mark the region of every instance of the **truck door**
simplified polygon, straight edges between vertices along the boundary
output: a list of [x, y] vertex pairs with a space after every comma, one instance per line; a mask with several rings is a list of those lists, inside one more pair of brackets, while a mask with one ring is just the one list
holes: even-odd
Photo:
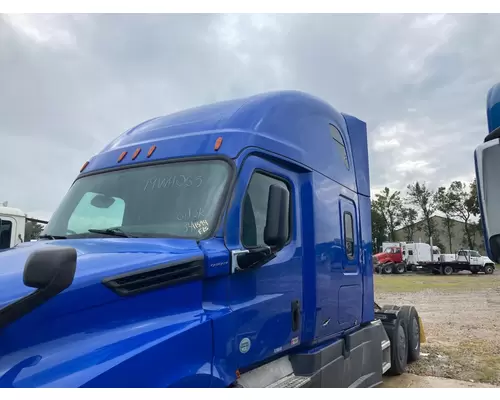
[[300, 209], [301, 202], [299, 174], [286, 169], [256, 156], [250, 156], [245, 160], [240, 172], [226, 220], [226, 245], [231, 252], [233, 261], [237, 258], [237, 254], [264, 245], [264, 233], [266, 218], [269, 186], [276, 185], [284, 187], [289, 193], [290, 214], [289, 237], [288, 243], [268, 262], [255, 268], [241, 271], [233, 271], [229, 278], [229, 294], [231, 313], [225, 317], [227, 330], [232, 335], [223, 342], [226, 353], [225, 360], [239, 368], [243, 368], [287, 350], [300, 344], [303, 324], [302, 265], [302, 243]]
[[340, 216], [342, 253], [342, 268], [343, 268], [338, 295], [338, 318], [339, 328], [343, 330], [350, 328], [360, 323], [362, 312], [362, 290], [360, 268], [360, 253], [357, 210], [354, 202], [346, 197], [340, 196]]
[[480, 254], [476, 251], [471, 251], [470, 254], [470, 265], [482, 265], [482, 262]]
[[13, 247], [15, 242], [16, 226], [16, 220], [12, 218], [8, 217], [0, 216], [0, 250], [4, 250]]

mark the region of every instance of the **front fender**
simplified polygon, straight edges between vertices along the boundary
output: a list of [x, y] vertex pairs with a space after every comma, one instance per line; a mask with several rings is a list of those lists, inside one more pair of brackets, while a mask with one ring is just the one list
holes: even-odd
[[[212, 325], [198, 309], [185, 313], [159, 317], [148, 320], [133, 320], [112, 329], [104, 329], [93, 332], [89, 331], [62, 336], [52, 341], [25, 348], [0, 356], [0, 387], [134, 387], [205, 386], [210, 386], [212, 371]], [[78, 313], [67, 318], [78, 318]]]

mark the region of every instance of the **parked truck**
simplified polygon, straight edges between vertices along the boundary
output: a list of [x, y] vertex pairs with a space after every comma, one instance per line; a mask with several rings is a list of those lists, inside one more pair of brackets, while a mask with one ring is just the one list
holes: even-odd
[[408, 242], [399, 242], [395, 243], [387, 242], [382, 245], [384, 251], [373, 256], [374, 271], [378, 273], [391, 274], [402, 274], [408, 271], [419, 269], [421, 265], [433, 262], [438, 260], [440, 255], [440, 251], [439, 247], [430, 245], [426, 243]]
[[25, 239], [26, 223], [31, 222], [41, 224], [45, 224], [48, 222], [41, 220], [27, 217], [26, 214], [19, 209], [6, 206], [0, 206], [0, 252], [7, 249], [14, 247], [19, 244], [24, 242]]
[[476, 275], [479, 272], [487, 274], [485, 275], [493, 274], [495, 270], [495, 265], [493, 261], [487, 257], [480, 255], [478, 251], [463, 249], [454, 254], [442, 254], [435, 261], [424, 263], [422, 264], [422, 268], [435, 274], [450, 275], [457, 272], [464, 271], [469, 271]]
[[339, 112], [321, 100], [300, 92], [280, 91], [209, 105], [146, 121], [119, 136], [85, 164], [36, 243], [23, 243], [0, 254], [0, 385], [7, 387], [372, 387], [381, 383], [383, 374], [402, 374], [409, 363], [418, 359], [424, 337], [420, 318], [414, 306], [377, 306], [374, 301], [369, 171], [366, 123], [356, 118]]
[[402, 274], [407, 271], [406, 258], [404, 254], [403, 246], [399, 245], [400, 246], [384, 247], [383, 245], [384, 251], [376, 254], [373, 257], [374, 272], [378, 273], [389, 274], [393, 273], [396, 274]]

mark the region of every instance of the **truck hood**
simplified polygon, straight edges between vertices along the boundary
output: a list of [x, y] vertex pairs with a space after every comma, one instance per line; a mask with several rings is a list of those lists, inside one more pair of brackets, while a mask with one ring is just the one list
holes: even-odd
[[74, 280], [70, 287], [43, 305], [43, 317], [52, 316], [80, 310], [89, 307], [118, 300], [119, 296], [104, 286], [101, 282], [105, 278], [139, 269], [165, 263], [203, 255], [195, 240], [179, 239], [121, 238], [100, 238], [91, 239], [40, 241], [22, 244], [6, 251], [0, 253], [0, 309], [17, 300], [33, 292], [35, 289], [25, 286], [23, 282], [23, 274], [25, 262], [30, 254], [48, 246], [67, 246], [75, 248], [77, 252], [77, 265]]
[[377, 259], [377, 261], [383, 260], [384, 259], [389, 258], [387, 253], [383, 253], [384, 252], [380, 253], [375, 253], [377, 254], [373, 255], [373, 258]]
[[486, 256], [482, 256], [481, 259], [482, 257], [483, 264], [487, 264], [492, 263], [490, 264], [495, 264], [490, 258]]

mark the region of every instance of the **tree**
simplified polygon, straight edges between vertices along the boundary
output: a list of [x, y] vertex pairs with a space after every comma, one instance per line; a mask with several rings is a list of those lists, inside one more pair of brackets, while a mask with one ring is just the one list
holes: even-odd
[[386, 186], [381, 193], [375, 195], [375, 200], [372, 204], [372, 206], [383, 218], [385, 222], [387, 232], [390, 240], [395, 241], [395, 230], [401, 225], [400, 214], [402, 207], [402, 202], [399, 191], [394, 191], [391, 195], [390, 189]]
[[42, 225], [35, 222], [30, 221], [26, 221], [25, 227], [25, 231], [24, 240], [27, 241], [38, 239], [43, 227]]
[[471, 211], [474, 216], [478, 216], [480, 213], [480, 209], [478, 196], [477, 189], [477, 182], [475, 177], [474, 180], [470, 183], [469, 187], [470, 193], [469, 205]]
[[376, 254], [378, 252], [378, 248], [387, 238], [387, 227], [384, 216], [380, 213], [374, 205], [374, 201], [372, 201], [371, 213], [372, 225], [372, 238], [374, 243], [373, 250]]
[[473, 239], [474, 235], [474, 229], [471, 225], [471, 218], [479, 212], [479, 209], [477, 199], [477, 189], [474, 189], [475, 185], [473, 181], [467, 188], [467, 184], [460, 181], [453, 181], [450, 185], [449, 189], [457, 200], [453, 212], [454, 216], [461, 219], [464, 223], [464, 244], [468, 245], [469, 249], [473, 249], [474, 247]]
[[436, 210], [436, 204], [434, 198], [434, 193], [432, 190], [428, 189], [425, 183], [419, 183], [418, 181], [407, 186], [408, 192], [408, 199], [409, 203], [420, 209], [424, 218], [425, 228], [428, 238], [428, 240], [435, 235], [437, 231], [432, 217]]
[[416, 225], [415, 226], [418, 215], [418, 211], [411, 207], [402, 207], [400, 211], [400, 218], [405, 234], [405, 241], [412, 241]]
[[437, 210], [441, 212], [445, 215], [445, 224], [449, 245], [449, 249], [450, 253], [453, 253], [452, 242], [453, 237], [454, 237], [452, 229], [455, 223], [452, 218], [455, 214], [456, 206], [459, 200], [449, 186], [447, 190], [445, 187], [439, 187], [437, 191], [434, 196], [434, 201], [436, 205]]

